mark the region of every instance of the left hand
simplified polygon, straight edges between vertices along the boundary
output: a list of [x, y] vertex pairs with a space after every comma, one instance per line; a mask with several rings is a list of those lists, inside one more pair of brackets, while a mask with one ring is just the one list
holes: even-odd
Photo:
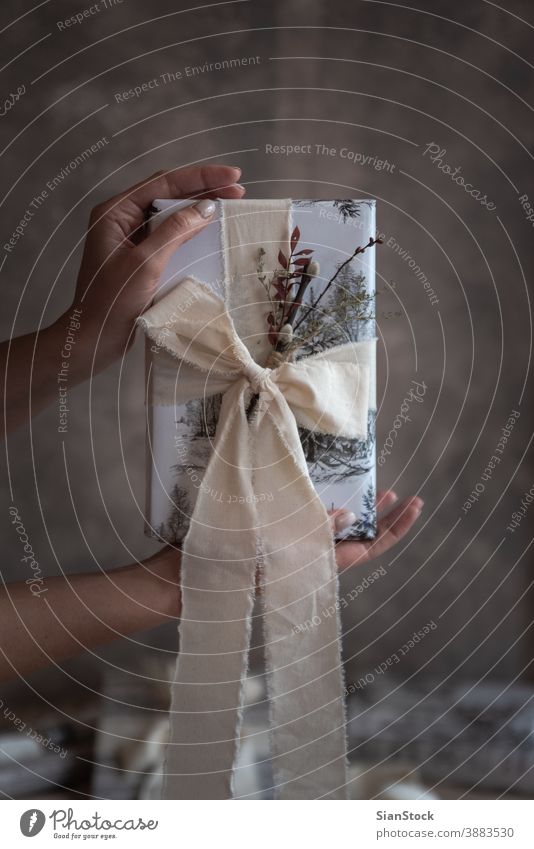
[[[72, 307], [55, 323], [61, 340], [65, 334], [64, 328], [74, 308], [81, 310], [69, 377], [78, 383], [93, 373], [100, 371], [125, 354], [133, 339], [136, 319], [150, 305], [160, 277], [170, 257], [179, 247], [209, 224], [216, 207], [209, 198], [239, 199], [246, 190], [236, 182], [241, 174], [240, 168], [221, 165], [205, 165], [160, 172], [94, 208], [92, 212]], [[195, 204], [173, 213], [151, 234], [143, 238], [147, 210], [155, 198], [182, 199], [195, 199]]]

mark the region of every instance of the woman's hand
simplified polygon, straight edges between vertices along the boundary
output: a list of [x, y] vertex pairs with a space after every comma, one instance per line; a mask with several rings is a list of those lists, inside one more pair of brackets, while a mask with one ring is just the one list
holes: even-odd
[[[51, 662], [62, 661], [83, 649], [90, 649], [113, 640], [179, 617], [181, 610], [180, 577], [180, 552], [168, 545], [146, 560], [106, 573], [80, 574], [47, 578], [45, 582], [47, 604], [37, 603], [23, 580], [6, 586], [0, 592], [0, 643], [5, 648], [0, 662], [0, 680], [29, 673]], [[348, 541], [336, 545], [337, 564], [340, 571], [355, 565], [363, 565], [388, 550], [410, 530], [421, 511], [423, 502], [417, 496], [404, 500], [379, 520], [377, 539], [368, 542]], [[345, 509], [332, 512], [333, 529], [341, 530], [354, 520]], [[379, 493], [378, 509], [391, 506], [398, 498], [392, 490]]]
[[[211, 197], [240, 199], [246, 190], [237, 183], [242, 170], [229, 166], [207, 165], [160, 172], [94, 208], [92, 212], [73, 304], [56, 324], [63, 329], [74, 308], [80, 310], [74, 365], [78, 379], [84, 379], [91, 373], [100, 371], [124, 355], [132, 341], [137, 317], [150, 305], [159, 279], [172, 253], [209, 224], [216, 209]], [[183, 199], [196, 198], [195, 204], [170, 216], [149, 236], [142, 238], [148, 209], [155, 198]]]
[[[208, 225], [215, 211], [214, 197], [239, 199], [244, 193], [244, 188], [237, 184], [241, 171], [237, 167], [209, 165], [158, 173], [97, 207], [92, 212], [73, 303], [68, 311], [46, 329], [0, 343], [0, 379], [4, 388], [4, 404], [0, 413], [0, 431], [3, 435], [58, 400], [58, 373], [68, 367], [69, 389], [122, 357], [133, 340], [136, 319], [150, 305], [159, 278], [173, 251]], [[147, 238], [141, 239], [147, 210], [155, 198], [185, 199], [194, 197], [198, 203], [170, 216]], [[64, 350], [71, 317], [76, 321], [75, 344]]]
[[[362, 565], [383, 554], [402, 539], [410, 530], [421, 513], [424, 502], [418, 497], [409, 497], [403, 500], [388, 513], [384, 515], [384, 510], [394, 505], [399, 498], [393, 490], [378, 492], [377, 507], [379, 514], [377, 537], [373, 540], [367, 541], [344, 541], [336, 544], [336, 557], [339, 571], [343, 571], [352, 566]], [[355, 520], [355, 515], [346, 510], [342, 509], [331, 511], [333, 531], [341, 531], [351, 525]]]

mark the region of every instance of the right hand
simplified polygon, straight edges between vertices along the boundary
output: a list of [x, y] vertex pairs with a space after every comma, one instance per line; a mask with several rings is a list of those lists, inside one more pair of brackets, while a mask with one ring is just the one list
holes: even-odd
[[[394, 490], [378, 491], [377, 504], [377, 511], [379, 512], [378, 531], [375, 539], [367, 541], [350, 540], [342, 541], [336, 544], [336, 558], [339, 572], [354, 566], [358, 566], [370, 561], [384, 553], [401, 540], [410, 530], [419, 516], [424, 503], [421, 498], [415, 496], [406, 498], [385, 515], [379, 515], [387, 508], [395, 504], [398, 498]], [[333, 532], [340, 531], [350, 526], [355, 520], [354, 514], [345, 509], [339, 509], [330, 511]]]

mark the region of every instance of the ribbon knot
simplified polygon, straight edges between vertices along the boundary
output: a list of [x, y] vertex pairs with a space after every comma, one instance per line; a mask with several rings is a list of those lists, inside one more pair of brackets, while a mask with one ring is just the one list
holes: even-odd
[[[348, 343], [294, 362], [274, 361], [275, 369], [257, 364], [238, 335], [224, 301], [201, 282], [187, 277], [138, 320], [156, 346], [153, 361], [154, 396], [159, 403], [172, 404], [222, 393], [222, 402], [212, 451], [195, 504], [188, 533], [182, 545], [180, 649], [172, 690], [170, 739], [166, 754], [164, 798], [193, 799], [230, 798], [240, 726], [255, 589], [260, 574], [266, 661], [271, 697], [271, 745], [275, 789], [279, 797], [292, 799], [345, 798], [347, 781], [343, 684], [337, 615], [318, 616], [318, 611], [336, 610], [337, 574], [330, 520], [311, 482], [297, 427], [355, 439], [368, 437], [369, 374], [375, 340]], [[264, 414], [248, 422], [246, 412], [249, 387], [259, 394], [271, 390]]]
[[269, 394], [269, 383], [273, 369], [269, 367], [263, 367], [250, 357], [250, 359], [244, 367], [243, 374], [248, 381], [253, 392], [260, 395]]

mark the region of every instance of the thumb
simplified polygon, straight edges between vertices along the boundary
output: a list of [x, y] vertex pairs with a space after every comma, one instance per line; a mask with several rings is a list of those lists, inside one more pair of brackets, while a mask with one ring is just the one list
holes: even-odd
[[334, 533], [340, 533], [348, 528], [356, 522], [356, 515], [350, 510], [341, 508], [327, 511], [331, 521], [332, 529]]
[[151, 270], [155, 274], [159, 275], [164, 269], [172, 254], [183, 244], [201, 231], [213, 218], [216, 208], [215, 202], [208, 199], [202, 199], [193, 205], [175, 212], [159, 224], [154, 231], [139, 244], [136, 249], [144, 266]]

